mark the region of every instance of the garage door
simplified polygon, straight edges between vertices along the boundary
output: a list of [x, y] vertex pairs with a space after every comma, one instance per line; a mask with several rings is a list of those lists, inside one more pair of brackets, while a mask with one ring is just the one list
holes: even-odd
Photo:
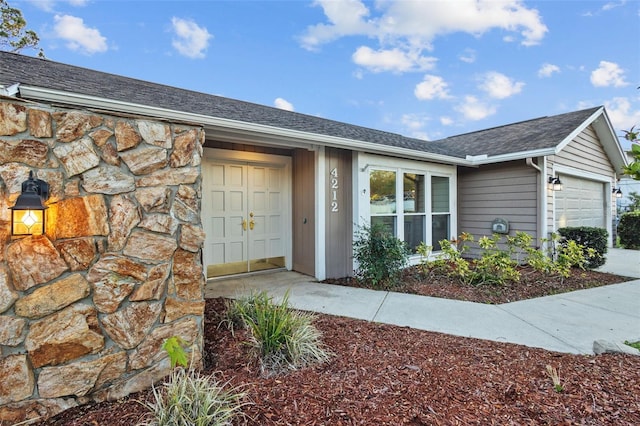
[[559, 175], [563, 185], [563, 190], [555, 192], [556, 220], [556, 229], [563, 227], [588, 226], [606, 228], [605, 219], [605, 188], [604, 183], [566, 175]]

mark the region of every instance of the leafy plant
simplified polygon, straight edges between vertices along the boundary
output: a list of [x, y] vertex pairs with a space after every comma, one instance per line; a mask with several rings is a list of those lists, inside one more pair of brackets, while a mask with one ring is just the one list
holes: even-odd
[[314, 314], [291, 310], [288, 306], [288, 291], [285, 295], [281, 304], [275, 304], [265, 291], [232, 302], [231, 308], [232, 314], [236, 319], [230, 319], [235, 323], [239, 322], [250, 331], [251, 339], [249, 343], [254, 349], [260, 359], [262, 371], [267, 375], [276, 374], [289, 369], [295, 369], [319, 362], [325, 362], [329, 357], [329, 353], [321, 343], [321, 334], [312, 324]]
[[640, 341], [635, 342], [625, 341], [624, 344], [634, 348], [640, 350]]
[[625, 213], [620, 217], [620, 221], [618, 227], [618, 233], [620, 240], [620, 244], [627, 249], [640, 249], [640, 211], [634, 211], [632, 212]]
[[624, 138], [631, 142], [632, 144], [630, 155], [634, 158], [633, 162], [623, 168], [624, 173], [628, 175], [635, 180], [640, 180], [640, 141], [638, 137], [639, 132], [635, 130], [635, 125], [629, 130], [622, 131], [624, 132]]
[[377, 289], [393, 287], [397, 284], [403, 270], [408, 265], [409, 250], [406, 244], [390, 233], [384, 225], [375, 223], [370, 227], [365, 225], [359, 230], [353, 245], [354, 259], [358, 262], [357, 277], [362, 281]]
[[160, 388], [152, 387], [154, 402], [145, 403], [152, 413], [153, 420], [148, 425], [167, 426], [180, 426], [231, 425], [234, 418], [239, 415], [244, 404], [240, 401], [246, 396], [237, 389], [225, 390], [228, 384], [223, 384], [192, 370], [178, 368], [173, 370], [167, 381]]
[[606, 259], [604, 255], [606, 254], [608, 247], [608, 233], [606, 229], [595, 227], [566, 227], [558, 229], [558, 233], [567, 240], [572, 240], [582, 246], [586, 261], [584, 266], [590, 269], [594, 269], [604, 265]]
[[186, 368], [188, 366], [188, 362], [186, 353], [184, 347], [187, 343], [181, 337], [177, 336], [173, 336], [167, 339], [166, 339], [162, 346], [162, 347], [167, 353], [170, 359], [171, 367], [174, 368], [178, 365]]
[[559, 374], [556, 368], [551, 366], [552, 365], [547, 364], [546, 366], [546, 370], [547, 374], [551, 379], [554, 387], [554, 390], [559, 393], [563, 392], [564, 390], [559, 377]]
[[482, 236], [478, 241], [479, 246], [483, 250], [480, 258], [475, 261], [473, 270], [472, 281], [475, 284], [504, 284], [508, 281], [518, 281], [520, 277], [517, 267], [517, 262], [511, 258], [511, 253], [498, 248], [498, 242], [502, 237], [495, 233], [492, 237]]
[[[154, 401], [143, 403], [151, 411], [152, 421], [143, 424], [162, 426], [181, 426], [230, 425], [235, 417], [239, 414], [243, 405], [241, 401], [246, 395], [236, 389], [225, 390], [226, 384], [222, 384], [191, 369], [187, 369], [187, 355], [185, 351], [186, 342], [180, 336], [173, 336], [165, 340], [162, 346], [169, 356], [171, 363], [172, 371], [167, 380], [158, 388], [153, 385], [152, 390]], [[185, 368], [175, 368], [179, 366]]]

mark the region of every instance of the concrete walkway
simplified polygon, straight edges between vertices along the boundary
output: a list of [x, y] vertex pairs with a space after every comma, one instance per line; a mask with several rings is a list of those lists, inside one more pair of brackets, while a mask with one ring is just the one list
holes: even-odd
[[[499, 305], [491, 305], [391, 292], [370, 290], [318, 283], [313, 278], [294, 272], [277, 272], [209, 282], [206, 287], [205, 297], [236, 297], [265, 289], [277, 301], [288, 291], [290, 306], [299, 309], [457, 335], [518, 344], [561, 352], [587, 354], [593, 354], [593, 341], [601, 339], [622, 344], [624, 340], [640, 341], [640, 279], [619, 284]], [[601, 271], [640, 278], [640, 251], [614, 250], [607, 255], [608, 261]]]

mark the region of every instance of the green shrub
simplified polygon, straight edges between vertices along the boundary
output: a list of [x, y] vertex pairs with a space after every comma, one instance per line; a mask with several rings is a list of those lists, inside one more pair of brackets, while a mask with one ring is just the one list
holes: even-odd
[[608, 249], [608, 234], [605, 229], [596, 227], [571, 227], [559, 228], [558, 233], [566, 240], [572, 240], [583, 247], [584, 254], [587, 261], [585, 266], [590, 269], [594, 269], [604, 265], [606, 260], [605, 255]]
[[192, 370], [181, 368], [175, 368], [165, 383], [159, 388], [153, 387], [154, 402], [145, 403], [152, 413], [153, 420], [147, 424], [162, 426], [180, 426], [231, 425], [234, 418], [240, 413], [243, 405], [241, 401], [245, 395], [236, 389], [225, 390], [226, 385], [222, 385], [212, 379]]
[[284, 297], [281, 304], [275, 304], [269, 296], [264, 291], [251, 296], [234, 301], [231, 306], [231, 312], [236, 318], [230, 321], [239, 322], [250, 331], [251, 339], [249, 343], [255, 351], [259, 358], [262, 371], [265, 375], [277, 374], [287, 370], [301, 368], [311, 364], [328, 360], [329, 354], [321, 342], [321, 334], [312, 324], [314, 314], [292, 310], [288, 306], [288, 292]]
[[473, 275], [472, 282], [475, 284], [495, 284], [502, 285], [509, 281], [519, 281], [520, 275], [517, 269], [517, 262], [511, 256], [511, 252], [502, 250], [498, 248], [498, 243], [502, 237], [498, 234], [495, 234], [491, 237], [484, 236], [477, 240], [482, 251], [480, 258], [474, 261]]
[[377, 289], [384, 288], [390, 288], [398, 284], [403, 269], [408, 265], [409, 250], [406, 244], [388, 232], [383, 224], [374, 224], [370, 227], [364, 226], [359, 230], [353, 245], [354, 257], [359, 266], [356, 272], [358, 279]]
[[620, 244], [627, 249], [640, 249], [640, 211], [634, 211], [625, 213], [620, 218], [617, 232], [620, 239]]

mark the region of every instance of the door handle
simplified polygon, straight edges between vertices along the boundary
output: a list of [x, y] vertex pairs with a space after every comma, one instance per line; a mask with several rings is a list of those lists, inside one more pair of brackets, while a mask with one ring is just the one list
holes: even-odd
[[243, 219], [242, 222], [242, 226], [244, 231], [248, 230], [247, 229], [247, 223], [246, 219]]
[[249, 226], [251, 230], [253, 230], [255, 225], [255, 222], [253, 218], [252, 218], [249, 223]]

